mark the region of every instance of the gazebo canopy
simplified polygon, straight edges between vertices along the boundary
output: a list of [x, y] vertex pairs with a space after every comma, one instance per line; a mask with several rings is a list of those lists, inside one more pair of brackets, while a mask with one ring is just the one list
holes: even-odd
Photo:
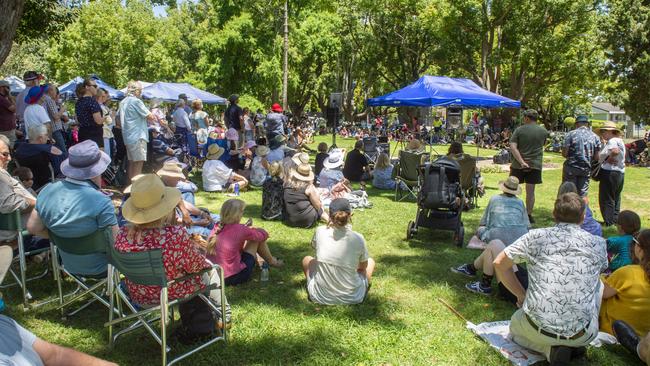
[[[60, 94], [66, 99], [75, 99], [76, 97], [75, 92], [77, 85], [83, 83], [84, 79], [79, 76], [59, 87]], [[118, 100], [124, 98], [125, 94], [122, 92], [109, 85], [95, 75], [90, 78], [94, 80], [98, 86], [107, 90], [111, 98], [111, 99]]]
[[175, 102], [180, 94], [186, 94], [189, 100], [200, 99], [205, 104], [226, 104], [226, 99], [219, 96], [197, 88], [187, 83], [156, 82], [143, 88], [142, 97], [148, 99], [159, 98], [167, 102]]

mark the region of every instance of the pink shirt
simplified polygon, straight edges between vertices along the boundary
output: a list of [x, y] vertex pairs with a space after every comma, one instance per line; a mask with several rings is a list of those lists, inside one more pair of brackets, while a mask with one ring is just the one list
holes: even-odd
[[218, 234], [215, 255], [209, 255], [208, 259], [222, 267], [225, 278], [229, 277], [238, 273], [243, 270], [246, 266], [241, 260], [241, 255], [246, 241], [263, 241], [267, 240], [269, 235], [265, 230], [258, 228], [253, 228], [240, 224], [226, 224]]

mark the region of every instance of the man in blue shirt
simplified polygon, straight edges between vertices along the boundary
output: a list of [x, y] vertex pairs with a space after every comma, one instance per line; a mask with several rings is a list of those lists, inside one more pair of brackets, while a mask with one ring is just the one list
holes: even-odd
[[[98, 230], [111, 227], [115, 236], [118, 230], [114, 207], [110, 198], [100, 191], [101, 181], [101, 175], [106, 169], [110, 162], [110, 157], [100, 149], [94, 141], [86, 140], [70, 148], [68, 158], [61, 165], [61, 169], [66, 179], [50, 184], [43, 189], [27, 223], [27, 228], [32, 234], [47, 238], [50, 231], [64, 238], [76, 238], [88, 235]], [[107, 268], [107, 260], [104, 254], [75, 255], [60, 251], [61, 257], [66, 269], [72, 273], [86, 275], [96, 275], [105, 273]]]
[[575, 184], [578, 189], [578, 193], [584, 198], [588, 193], [592, 161], [597, 157], [602, 145], [599, 137], [588, 128], [589, 122], [587, 116], [578, 116], [576, 119], [576, 128], [567, 134], [565, 138], [562, 150], [562, 154], [566, 159], [563, 168], [563, 182], [571, 182]]
[[142, 91], [142, 86], [140, 82], [136, 81], [131, 81], [128, 85], [128, 96], [120, 102], [119, 111], [119, 115], [122, 127], [122, 134], [127, 153], [127, 157], [129, 161], [128, 170], [129, 180], [141, 173], [143, 165], [147, 157], [147, 144], [149, 140], [147, 120], [153, 121], [154, 117], [144, 104], [140, 98]]

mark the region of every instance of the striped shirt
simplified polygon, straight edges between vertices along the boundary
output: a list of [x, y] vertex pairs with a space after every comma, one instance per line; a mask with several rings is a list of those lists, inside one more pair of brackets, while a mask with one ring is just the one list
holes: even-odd
[[55, 101], [47, 94], [44, 99], [45, 101], [44, 106], [50, 119], [52, 122], [52, 131], [62, 130], [63, 128], [60, 117], [56, 119], [55, 115], [59, 113], [59, 109]]

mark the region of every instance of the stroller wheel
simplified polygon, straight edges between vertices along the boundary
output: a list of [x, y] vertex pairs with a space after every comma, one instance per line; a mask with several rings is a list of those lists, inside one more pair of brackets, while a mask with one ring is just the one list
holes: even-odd
[[464, 227], [465, 226], [461, 225], [455, 235], [456, 243], [458, 247], [462, 247], [464, 240], [464, 231], [465, 233]]
[[415, 222], [413, 221], [409, 221], [407, 228], [406, 239], [409, 240], [410, 240], [417, 231], [417, 230], [415, 227]]

